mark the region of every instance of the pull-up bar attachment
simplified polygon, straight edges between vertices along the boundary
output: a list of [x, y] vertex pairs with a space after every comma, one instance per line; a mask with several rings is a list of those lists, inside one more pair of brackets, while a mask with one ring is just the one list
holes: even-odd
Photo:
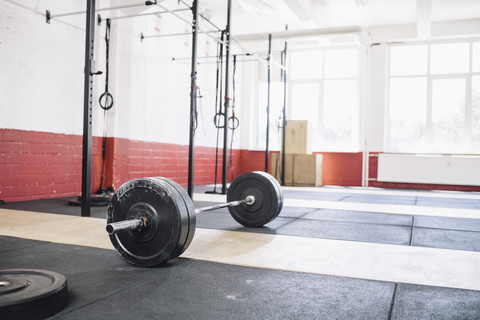
[[[99, 12], [100, 11], [113, 10], [127, 8], [142, 6], [147, 6], [154, 5], [158, 4], [156, 0], [152, 0], [154, 1], [146, 1], [142, 3], [120, 6], [104, 8], [96, 9], [95, 11]], [[46, 23], [50, 23], [51, 19], [60, 17], [76, 15], [83, 14], [87, 12], [85, 11], [81, 11], [52, 15], [50, 11], [51, 10], [46, 10]]]

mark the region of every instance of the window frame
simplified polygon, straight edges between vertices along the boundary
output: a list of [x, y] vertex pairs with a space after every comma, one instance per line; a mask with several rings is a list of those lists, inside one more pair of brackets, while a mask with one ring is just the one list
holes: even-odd
[[[405, 153], [428, 154], [455, 154], [476, 155], [480, 154], [480, 150], [475, 152], [472, 139], [472, 80], [474, 76], [480, 76], [480, 71], [473, 72], [473, 63], [474, 43], [480, 42], [480, 37], [469, 37], [467, 38], [445, 39], [411, 41], [398, 43], [389, 43], [386, 62], [385, 90], [386, 88], [385, 103], [384, 140], [384, 148], [385, 152]], [[390, 95], [391, 80], [401, 78], [413, 78], [416, 77], [426, 78], [427, 84], [427, 88], [425, 134], [428, 142], [433, 143], [435, 139], [433, 135], [433, 83], [435, 80], [450, 79], [464, 79], [465, 85], [464, 128], [463, 127], [464, 141], [462, 141], [466, 146], [465, 152], [458, 153], [447, 150], [437, 151], [433, 149], [422, 152], [410, 149], [399, 150], [391, 146], [390, 119]], [[431, 73], [431, 46], [438, 44], [451, 44], [454, 43], [469, 43], [469, 64], [468, 71], [464, 73]], [[416, 45], [427, 45], [427, 70], [425, 74], [400, 75], [391, 75], [391, 69], [392, 47], [407, 46], [413, 46]]]

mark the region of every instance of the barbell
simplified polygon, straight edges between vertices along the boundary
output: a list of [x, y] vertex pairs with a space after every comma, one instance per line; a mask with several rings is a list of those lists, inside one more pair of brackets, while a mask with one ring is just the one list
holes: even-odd
[[122, 185], [114, 194], [108, 207], [106, 230], [115, 249], [126, 260], [133, 265], [146, 267], [158, 265], [180, 256], [189, 246], [194, 236], [196, 225], [196, 213], [227, 207], [232, 217], [241, 224], [247, 227], [260, 227], [276, 218], [282, 209], [284, 196], [279, 183], [275, 178], [264, 172], [257, 171], [242, 174], [233, 180], [228, 190], [226, 203], [195, 209], [193, 202], [183, 187], [171, 179], [160, 177], [137, 178], [129, 181]]

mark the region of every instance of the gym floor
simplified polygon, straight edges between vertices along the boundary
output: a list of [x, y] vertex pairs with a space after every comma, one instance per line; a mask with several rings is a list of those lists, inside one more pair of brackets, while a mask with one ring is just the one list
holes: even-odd
[[[263, 227], [256, 229], [243, 228], [231, 218], [226, 208], [198, 214], [196, 234], [189, 248], [181, 257], [159, 268], [140, 268], [129, 265], [114, 250], [105, 231], [106, 207], [92, 208], [92, 218], [80, 218], [80, 208], [68, 206], [67, 199], [50, 199], [0, 205], [0, 269], [21, 268], [51, 270], [65, 275], [68, 281], [69, 305], [53, 318], [58, 319], [480, 319], [480, 193], [327, 187], [313, 188], [284, 187], [285, 201], [280, 217]], [[212, 186], [196, 187], [194, 198], [196, 208], [225, 201], [225, 196], [203, 193]]]

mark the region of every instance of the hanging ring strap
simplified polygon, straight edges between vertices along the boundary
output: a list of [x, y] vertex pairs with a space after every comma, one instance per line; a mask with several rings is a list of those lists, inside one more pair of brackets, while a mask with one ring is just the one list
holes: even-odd
[[228, 121], [228, 128], [233, 131], [233, 130], [237, 129], [240, 123], [238, 117], [236, 117], [235, 112], [235, 100], [236, 96], [235, 85], [236, 62], [236, 55], [234, 55], [233, 58], [233, 74], [232, 78], [233, 82], [233, 88], [232, 107], [232, 116], [227, 119]]
[[105, 35], [106, 49], [106, 65], [105, 88], [105, 92], [100, 95], [99, 99], [99, 103], [102, 109], [107, 110], [111, 109], [113, 106], [114, 101], [113, 98], [108, 89], [109, 79], [109, 63], [110, 31], [111, 19], [106, 19], [106, 31]]

